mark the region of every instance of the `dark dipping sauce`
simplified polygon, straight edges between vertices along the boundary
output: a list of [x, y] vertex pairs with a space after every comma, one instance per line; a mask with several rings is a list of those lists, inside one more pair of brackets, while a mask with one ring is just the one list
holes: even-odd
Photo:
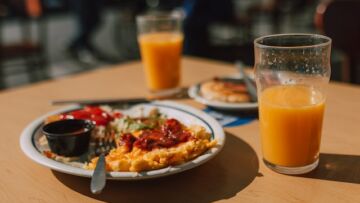
[[159, 129], [153, 129], [145, 130], [140, 134], [139, 138], [134, 137], [131, 133], [127, 133], [122, 135], [120, 139], [122, 145], [125, 145], [128, 149], [130, 152], [134, 146], [143, 150], [150, 151], [157, 148], [168, 148], [173, 147], [181, 143], [187, 142], [193, 138], [192, 134], [188, 131], [183, 129], [181, 123], [175, 119], [167, 119], [163, 125], [161, 125]]
[[46, 124], [42, 129], [43, 134], [46, 136], [50, 149], [53, 153], [64, 156], [77, 156], [85, 153], [88, 149], [91, 133], [95, 126], [93, 122], [88, 120], [73, 119], [69, 120], [61, 120]]
[[84, 125], [83, 121], [80, 121], [80, 122], [76, 119], [72, 119], [74, 120], [66, 120], [68, 121], [63, 120], [62, 123], [60, 120], [59, 123], [57, 123], [55, 122], [50, 125], [49, 126], [44, 128], [48, 135], [59, 136], [73, 135], [76, 136], [80, 135], [85, 132], [89, 131], [89, 128], [85, 125], [87, 124]]

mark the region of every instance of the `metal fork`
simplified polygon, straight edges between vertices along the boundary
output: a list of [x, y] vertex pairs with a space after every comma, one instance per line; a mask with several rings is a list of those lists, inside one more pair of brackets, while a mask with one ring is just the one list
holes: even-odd
[[106, 138], [100, 139], [98, 139], [95, 143], [95, 155], [99, 155], [99, 158], [91, 179], [91, 183], [90, 188], [92, 193], [95, 194], [100, 194], [101, 192], [104, 188], [106, 184], [106, 166], [105, 157], [108, 152], [115, 147], [115, 143], [113, 139], [104, 137]]

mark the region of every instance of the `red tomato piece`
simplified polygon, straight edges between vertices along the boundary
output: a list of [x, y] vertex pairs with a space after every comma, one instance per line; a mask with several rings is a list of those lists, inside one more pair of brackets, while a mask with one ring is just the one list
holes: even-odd
[[115, 118], [119, 118], [123, 117], [123, 114], [120, 112], [115, 112], [112, 116]]
[[90, 112], [92, 114], [99, 115], [103, 113], [104, 112], [100, 107], [96, 106], [85, 106], [84, 109], [84, 111]]
[[76, 119], [90, 119], [91, 115], [91, 113], [83, 110], [76, 110], [78, 111], [74, 111], [69, 114], [71, 115]]
[[96, 125], [103, 125], [103, 126], [107, 125], [108, 121], [107, 119], [100, 115], [91, 115], [91, 118], [90, 119], [95, 122]]
[[60, 119], [81, 119], [90, 120], [94, 121], [96, 125], [107, 125], [110, 121], [114, 120], [114, 119], [115, 115], [118, 118], [122, 117], [122, 114], [119, 112], [114, 113], [114, 116], [103, 110], [98, 106], [85, 106], [84, 108], [80, 110], [76, 110], [69, 113], [63, 114], [60, 115]]

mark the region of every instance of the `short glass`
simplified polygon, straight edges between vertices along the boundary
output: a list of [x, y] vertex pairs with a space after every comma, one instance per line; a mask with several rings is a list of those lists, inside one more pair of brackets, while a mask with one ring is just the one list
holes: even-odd
[[178, 91], [181, 79], [181, 57], [183, 41], [183, 34], [181, 30], [183, 18], [180, 12], [173, 12], [171, 13], [158, 13], [138, 16], [136, 20], [138, 31], [138, 42], [140, 47], [141, 57], [145, 72], [147, 86], [151, 93], [156, 94], [171, 94]]
[[302, 174], [310, 171], [317, 167], [319, 160], [319, 153], [325, 104], [325, 89], [329, 81], [331, 72], [330, 63], [331, 39], [325, 36], [314, 34], [277, 34], [258, 38], [254, 41], [255, 51], [255, 78], [257, 86], [259, 98], [259, 110], [260, 130], [262, 146], [263, 160], [268, 167], [277, 172], [285, 174]]

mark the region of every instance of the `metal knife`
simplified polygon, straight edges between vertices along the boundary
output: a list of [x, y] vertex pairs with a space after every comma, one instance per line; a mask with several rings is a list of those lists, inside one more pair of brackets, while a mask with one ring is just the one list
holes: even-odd
[[241, 61], [237, 61], [236, 64], [236, 66], [239, 71], [242, 75], [246, 86], [252, 102], [257, 102], [257, 90], [254, 84], [249, 77], [245, 72], [243, 67], [244, 67], [243, 63]]

